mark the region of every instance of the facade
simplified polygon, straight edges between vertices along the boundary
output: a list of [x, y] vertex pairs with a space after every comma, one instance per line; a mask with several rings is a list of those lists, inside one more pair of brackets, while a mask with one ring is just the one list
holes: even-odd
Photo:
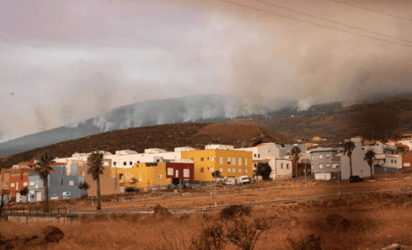
[[[115, 194], [119, 192], [119, 186], [118, 186], [115, 178], [111, 174], [113, 170], [111, 164], [111, 160], [103, 159], [103, 164], [104, 168], [103, 173], [100, 177], [100, 189], [101, 195], [108, 195]], [[81, 177], [85, 179], [83, 180], [90, 185], [90, 189], [87, 191], [88, 195], [97, 196], [97, 184], [90, 174], [87, 173], [89, 167], [86, 165], [87, 161], [72, 161], [71, 165], [77, 170], [76, 174], [79, 178]]]
[[310, 150], [310, 159], [311, 173], [315, 179], [331, 179], [333, 174], [331, 173], [338, 173], [341, 171], [341, 167], [339, 155], [343, 154], [343, 148], [324, 147], [321, 147]]
[[406, 152], [408, 153], [403, 153], [399, 155], [402, 157], [402, 166], [403, 168], [407, 168], [411, 167], [412, 163], [412, 152]]
[[376, 160], [375, 160], [373, 165], [378, 165], [382, 168], [391, 168], [390, 172], [391, 171], [397, 171], [397, 170], [402, 168], [402, 158], [401, 156], [397, 154], [397, 149], [395, 145], [393, 145], [387, 144], [383, 142], [378, 141], [371, 145], [366, 145], [362, 148], [365, 154], [368, 150], [373, 150], [375, 153]]
[[17, 198], [17, 201], [19, 201], [20, 193], [21, 189], [28, 188], [29, 176], [29, 172], [34, 172], [34, 169], [26, 168], [19, 168], [15, 165], [11, 170], [10, 168], [9, 187], [9, 191], [12, 198]]
[[[354, 137], [356, 138], [351, 138], [351, 141], [355, 143], [355, 147], [352, 153], [352, 171], [354, 176], [360, 176], [361, 178], [370, 177], [371, 173], [370, 168], [368, 164], [364, 159], [365, 153], [368, 151], [363, 148], [363, 138], [359, 137]], [[350, 165], [349, 158], [347, 155], [343, 155], [340, 157], [341, 163], [341, 178], [344, 180], [348, 180], [350, 177]]]
[[[84, 178], [77, 177], [76, 169], [72, 169], [70, 175], [67, 175], [67, 169], [64, 165], [63, 167], [59, 167], [52, 167], [53, 171], [48, 177], [49, 198], [54, 195], [58, 195], [59, 198], [63, 198], [63, 192], [69, 192], [71, 197], [80, 197], [83, 191], [78, 188], [79, 184], [84, 181]], [[29, 177], [29, 202], [43, 201], [45, 196], [45, 191], [44, 182], [42, 178], [38, 174], [34, 172], [30, 172]]]
[[169, 185], [171, 182], [171, 178], [166, 177], [166, 162], [155, 162], [153, 163], [137, 163], [131, 168], [116, 168], [112, 169], [111, 174], [113, 178], [115, 178], [118, 184], [120, 192], [124, 192], [126, 187], [146, 188], [150, 187], [154, 185]]
[[194, 165], [193, 163], [174, 163], [170, 162], [165, 164], [166, 170], [166, 178], [172, 179], [173, 183], [181, 183], [182, 180], [195, 180], [195, 176]]
[[222, 177], [227, 178], [235, 178], [246, 175], [252, 178], [253, 174], [253, 163], [252, 152], [246, 151], [227, 149], [227, 145], [207, 145], [205, 150], [197, 150], [181, 152], [182, 161], [183, 159], [194, 161], [194, 166], [195, 174], [194, 172], [195, 179], [199, 181], [210, 182], [214, 181], [212, 174], [215, 171], [220, 171]]
[[0, 190], [4, 190], [7, 195], [9, 192], [10, 170], [8, 169], [0, 169]]

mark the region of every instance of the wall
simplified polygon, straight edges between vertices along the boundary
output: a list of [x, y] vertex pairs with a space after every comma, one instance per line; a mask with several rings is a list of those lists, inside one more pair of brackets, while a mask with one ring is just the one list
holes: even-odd
[[0, 191], [3, 190], [7, 191], [7, 193], [9, 192], [10, 180], [10, 170], [8, 169], [0, 169], [1, 173], [0, 180]]
[[[210, 182], [214, 181], [212, 174], [215, 171], [219, 170], [222, 176], [227, 178], [230, 177], [237, 177], [245, 175], [252, 177], [253, 175], [253, 163], [252, 152], [248, 151], [232, 150], [228, 150], [215, 149], [211, 150], [198, 150], [194, 151], [182, 152], [182, 159], [194, 159], [195, 175], [195, 179], [201, 181], [206, 181]], [[239, 157], [241, 162], [239, 166]], [[229, 161], [229, 156], [230, 158], [230, 164]]]
[[408, 153], [403, 153], [401, 154], [402, 160], [402, 166], [406, 168], [408, 167], [412, 167], [412, 152], [406, 152]]
[[[355, 142], [355, 148], [352, 154], [353, 174], [355, 176], [359, 176], [363, 178], [371, 176], [370, 169], [369, 165], [367, 163], [364, 159], [365, 152], [362, 148], [362, 142]], [[342, 180], [348, 180], [350, 176], [350, 169], [349, 158], [346, 154], [341, 157], [341, 166]]]
[[[166, 178], [171, 178], [171, 179], [175, 178], [183, 180], [195, 180], [194, 164], [192, 163], [175, 163], [169, 162], [171, 163], [166, 163]], [[189, 176], [184, 176], [184, 172], [185, 170], [189, 172]], [[176, 174], [177, 171], [177, 176]]]
[[336, 158], [336, 154], [340, 153], [344, 150], [343, 149], [331, 148], [315, 148], [317, 149], [313, 149], [310, 151], [311, 159], [311, 173], [313, 174], [318, 173], [322, 173], [339, 172], [340, 170], [340, 160]]
[[286, 178], [291, 178], [292, 176], [292, 161], [289, 159], [271, 159], [269, 163], [272, 168], [271, 178], [275, 179], [282, 178], [282, 179], [288, 177]]
[[[100, 189], [101, 195], [109, 195], [114, 194], [119, 192], [119, 188], [116, 184], [116, 179], [112, 178], [111, 173], [114, 169], [108, 163], [108, 166], [103, 170], [103, 174], [101, 175], [100, 176]], [[90, 184], [90, 188], [87, 192], [89, 196], [96, 196], [97, 194], [97, 184], [95, 180], [93, 180], [92, 176], [88, 174], [87, 173], [88, 167], [84, 165], [86, 163], [81, 161], [77, 161], [76, 163], [72, 163], [77, 167], [77, 176], [79, 177], [83, 177], [85, 182], [89, 183]], [[106, 160], [109, 161], [111, 160]]]

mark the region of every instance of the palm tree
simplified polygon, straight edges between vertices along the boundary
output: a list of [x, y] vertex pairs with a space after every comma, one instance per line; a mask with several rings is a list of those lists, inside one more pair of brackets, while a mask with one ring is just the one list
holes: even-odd
[[294, 163], [296, 170], [296, 179], [298, 176], [298, 168], [297, 164], [299, 160], [301, 155], [301, 151], [299, 147], [298, 146], [294, 146], [291, 151], [293, 165]]
[[87, 166], [89, 167], [87, 172], [92, 176], [93, 180], [96, 180], [97, 186], [97, 202], [98, 202], [96, 210], [101, 210], [100, 186], [100, 175], [103, 174], [104, 167], [103, 166], [103, 154], [101, 153], [96, 152], [92, 152], [89, 156], [87, 160]]
[[373, 163], [374, 160], [376, 155], [374, 151], [372, 150], [368, 150], [365, 154], [364, 158], [365, 162], [366, 160], [367, 162], [370, 167], [371, 174], [371, 178], [373, 178], [373, 173], [372, 169]]
[[351, 141], [348, 141], [343, 144], [344, 148], [344, 154], [348, 156], [349, 157], [350, 169], [350, 176], [354, 175], [353, 174], [352, 165], [352, 157], [351, 159], [352, 153], [355, 147], [355, 143]]
[[36, 165], [35, 172], [39, 174], [39, 176], [43, 179], [45, 190], [45, 205], [44, 212], [49, 212], [49, 197], [48, 178], [49, 174], [54, 170], [49, 166], [55, 161], [53, 161], [55, 157], [48, 151], [45, 151], [38, 156], [37, 159]]

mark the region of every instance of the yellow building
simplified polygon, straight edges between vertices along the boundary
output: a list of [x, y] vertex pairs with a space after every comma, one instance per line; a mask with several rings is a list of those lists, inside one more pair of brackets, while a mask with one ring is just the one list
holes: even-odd
[[169, 185], [171, 182], [171, 178], [166, 178], [166, 162], [157, 162], [155, 163], [135, 163], [133, 167], [129, 168], [112, 168], [111, 173], [113, 178], [116, 176], [121, 191], [124, 191], [122, 187], [128, 187], [145, 188], [150, 187], [154, 185]]
[[190, 159], [194, 161], [194, 172], [195, 180], [204, 181], [213, 181], [215, 180], [211, 174], [215, 171], [220, 171], [221, 175], [226, 178], [231, 177], [238, 177], [246, 175], [250, 178], [253, 176], [253, 163], [252, 152], [248, 151], [243, 151], [223, 149], [209, 149], [205, 150], [185, 151], [181, 153], [182, 159]]

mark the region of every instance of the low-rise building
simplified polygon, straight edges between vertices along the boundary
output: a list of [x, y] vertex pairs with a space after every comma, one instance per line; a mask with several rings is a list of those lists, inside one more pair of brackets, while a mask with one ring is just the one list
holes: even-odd
[[316, 180], [328, 180], [332, 179], [335, 173], [337, 174], [341, 172], [340, 160], [339, 156], [341, 156], [343, 152], [343, 148], [325, 147], [319, 147], [310, 150], [310, 156], [311, 172]]

